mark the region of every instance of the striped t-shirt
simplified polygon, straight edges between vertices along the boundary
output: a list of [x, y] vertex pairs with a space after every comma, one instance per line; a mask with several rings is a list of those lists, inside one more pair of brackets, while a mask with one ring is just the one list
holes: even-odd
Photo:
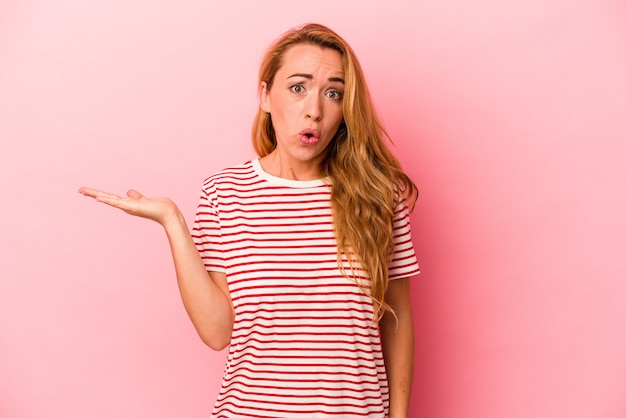
[[[351, 280], [339, 271], [330, 204], [330, 183], [326, 180], [298, 181], [275, 177], [263, 171], [259, 161], [255, 160], [226, 169], [205, 180], [192, 235], [208, 271], [225, 272], [235, 313], [234, 326], [221, 389], [213, 410], [213, 417], [385, 417], [388, 409], [389, 395], [378, 326], [373, 320], [372, 300]], [[402, 202], [398, 202], [394, 221], [395, 249], [389, 268], [389, 280], [414, 276], [419, 270], [411, 240], [408, 209]], [[349, 264], [345, 261], [344, 268], [350, 273]], [[355, 274], [360, 275], [356, 265]]]

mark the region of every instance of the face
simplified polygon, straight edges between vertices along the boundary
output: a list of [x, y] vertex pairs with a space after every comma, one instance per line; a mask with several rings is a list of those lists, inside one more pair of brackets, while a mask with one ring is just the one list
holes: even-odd
[[276, 137], [277, 144], [273, 154], [277, 154], [283, 167], [319, 166], [324, 157], [326, 149], [337, 131], [343, 119], [343, 111], [342, 102], [344, 90], [344, 74], [341, 54], [337, 50], [306, 44], [300, 44], [292, 47], [284, 54], [282, 66], [275, 75], [273, 82], [269, 91], [266, 83], [262, 83], [260, 98], [262, 110], [270, 114]]

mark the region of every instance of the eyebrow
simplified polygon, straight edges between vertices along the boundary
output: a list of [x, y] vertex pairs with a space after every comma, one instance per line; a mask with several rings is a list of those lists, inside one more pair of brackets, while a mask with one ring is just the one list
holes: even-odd
[[[287, 79], [295, 77], [300, 77], [305, 78], [311, 80], [314, 78], [311, 74], [303, 73], [296, 73], [287, 77]], [[339, 82], [345, 84], [344, 79], [339, 77], [330, 77], [327, 81], [334, 82]]]

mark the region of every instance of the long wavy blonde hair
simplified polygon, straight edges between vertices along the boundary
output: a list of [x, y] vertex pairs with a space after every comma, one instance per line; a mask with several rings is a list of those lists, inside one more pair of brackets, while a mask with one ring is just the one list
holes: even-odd
[[[357, 262], [370, 279], [369, 287], [356, 280], [360, 287], [367, 291], [373, 302], [375, 320], [380, 320], [386, 311], [396, 315], [384, 299], [388, 284], [388, 266], [394, 247], [393, 221], [395, 204], [405, 198], [411, 210], [417, 198], [417, 187], [402, 170], [398, 161], [389, 149], [390, 139], [376, 114], [360, 64], [350, 46], [336, 33], [323, 25], [308, 24], [287, 32], [271, 45], [264, 56], [259, 73], [259, 84], [266, 82], [268, 91], [271, 87], [276, 73], [281, 68], [285, 52], [294, 45], [309, 44], [336, 50], [342, 54], [345, 86], [343, 101], [343, 121], [330, 144], [320, 168], [321, 174], [328, 177], [332, 182], [331, 203], [335, 232], [338, 248], [338, 260], [341, 271], [348, 277], [357, 277], [347, 274], [342, 262], [342, 254], [346, 255], [352, 272]], [[252, 133], [255, 151], [261, 157], [270, 154], [276, 146], [275, 134], [270, 115], [259, 108], [254, 121]]]

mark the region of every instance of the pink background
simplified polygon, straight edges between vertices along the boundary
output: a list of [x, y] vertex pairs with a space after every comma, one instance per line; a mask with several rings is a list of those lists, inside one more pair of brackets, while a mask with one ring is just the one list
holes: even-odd
[[412, 417], [447, 418], [614, 418], [626, 416], [626, 7], [622, 0], [336, 1], [153, 1], [5, 0], [0, 2], [0, 210], [0, 416], [9, 418], [160, 417], [208, 417], [218, 388], [225, 356], [201, 345], [180, 303], [165, 237], [158, 225], [130, 217], [80, 196], [76, 191], [82, 184], [122, 193], [131, 186], [147, 194], [172, 196], [191, 223], [202, 179], [218, 169], [254, 157], [248, 134], [256, 104], [256, 74], [264, 47], [287, 28], [308, 21], [324, 22], [350, 41], [363, 64], [380, 113], [396, 143], [401, 162], [420, 188], [420, 201], [413, 215], [414, 238], [423, 273], [412, 285], [417, 342]]

